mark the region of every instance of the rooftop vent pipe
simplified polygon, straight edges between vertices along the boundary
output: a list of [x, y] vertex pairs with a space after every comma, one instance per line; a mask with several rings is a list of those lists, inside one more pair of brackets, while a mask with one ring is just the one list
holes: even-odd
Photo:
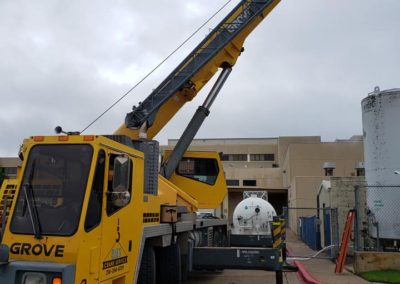
[[325, 176], [333, 176], [333, 172], [336, 167], [336, 164], [333, 162], [324, 162], [323, 164], [323, 168], [325, 171]]
[[362, 162], [357, 162], [355, 165], [356, 175], [359, 176], [365, 176], [365, 170], [364, 163]]

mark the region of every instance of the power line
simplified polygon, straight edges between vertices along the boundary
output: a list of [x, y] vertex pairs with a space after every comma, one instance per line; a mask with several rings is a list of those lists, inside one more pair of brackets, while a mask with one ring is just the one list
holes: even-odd
[[116, 105], [129, 94], [135, 89], [144, 81], [154, 72], [161, 66], [173, 55], [181, 48], [194, 36], [208, 23], [226, 7], [232, 0], [229, 0], [222, 6], [208, 19], [198, 28], [185, 40], [176, 48], [165, 58], [158, 64], [148, 73], [132, 87], [113, 103], [104, 111], [96, 118], [79, 133], [83, 133], [85, 131], [102, 117]]

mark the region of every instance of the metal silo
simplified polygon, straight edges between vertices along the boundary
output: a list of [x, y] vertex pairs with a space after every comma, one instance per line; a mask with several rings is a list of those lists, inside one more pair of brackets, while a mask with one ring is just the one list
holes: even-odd
[[[377, 222], [379, 230], [379, 238], [386, 239], [400, 239], [400, 187], [394, 187], [400, 185], [400, 175], [395, 173], [400, 170], [400, 89], [393, 89], [381, 91], [375, 86], [375, 90], [362, 100], [362, 113], [364, 144], [365, 168], [366, 181], [368, 185], [367, 192], [367, 206]], [[377, 228], [373, 227], [370, 232], [373, 237], [377, 237]]]

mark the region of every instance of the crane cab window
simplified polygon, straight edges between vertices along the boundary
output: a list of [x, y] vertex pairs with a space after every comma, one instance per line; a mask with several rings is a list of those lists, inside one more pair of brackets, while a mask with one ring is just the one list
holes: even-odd
[[176, 170], [176, 174], [192, 179], [208, 184], [212, 185], [216, 182], [219, 171], [218, 165], [216, 159], [204, 158], [182, 158]]
[[109, 154], [109, 160], [107, 194], [107, 214], [112, 215], [113, 213], [127, 205], [130, 201], [132, 192], [132, 171], [133, 165], [132, 160], [128, 157], [124, 155]]
[[12, 232], [18, 234], [33, 234], [36, 232], [42, 235], [52, 235], [69, 236], [74, 234], [78, 227], [83, 201], [92, 160], [93, 150], [91, 146], [82, 144], [58, 145], [45, 144], [34, 146], [30, 151], [26, 165], [24, 170], [23, 177], [10, 227]]

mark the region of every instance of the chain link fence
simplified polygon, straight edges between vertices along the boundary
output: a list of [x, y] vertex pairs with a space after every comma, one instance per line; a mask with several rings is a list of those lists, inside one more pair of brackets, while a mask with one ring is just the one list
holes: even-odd
[[400, 251], [400, 185], [394, 185], [386, 186], [378, 185], [363, 185], [365, 186], [355, 187], [355, 194], [363, 195], [364, 191], [366, 196], [365, 206], [362, 201], [356, 202], [355, 207], [357, 214], [355, 225], [355, 247], [357, 250], [376, 251]]
[[283, 207], [283, 216], [288, 220], [287, 225], [302, 240], [311, 248], [315, 250], [331, 246], [328, 252], [329, 257], [335, 258], [338, 254], [347, 217], [349, 210], [354, 210], [356, 213], [350, 237], [348, 254], [351, 255], [355, 251], [393, 251], [400, 252], [400, 186], [396, 185], [390, 186], [355, 184], [350, 187], [342, 188], [336, 186], [333, 193], [329, 196], [329, 200], [323, 200], [317, 203], [324, 205], [321, 207], [310, 208], [306, 207]]

